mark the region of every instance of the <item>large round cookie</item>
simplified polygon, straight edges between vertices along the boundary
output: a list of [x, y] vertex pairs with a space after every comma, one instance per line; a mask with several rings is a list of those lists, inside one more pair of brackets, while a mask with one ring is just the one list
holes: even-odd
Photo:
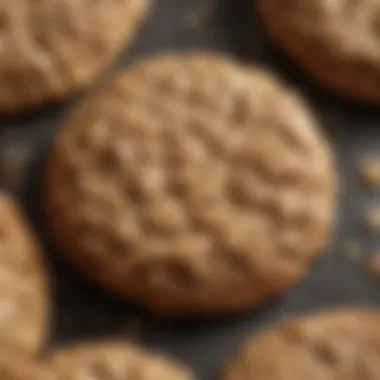
[[124, 44], [131, 40], [142, 18], [146, 12], [148, 0], [89, 1], [85, 0], [14, 0], [10, 1], [2, 0], [0, 4], [0, 113], [9, 113], [44, 104], [61, 98], [89, 83], [107, 66]]
[[306, 0], [259, 0], [259, 5], [264, 21], [273, 37], [286, 52], [324, 86], [350, 99], [367, 102], [380, 105], [380, 3], [376, 0]]
[[225, 380], [290, 380], [377, 380], [380, 376], [380, 315], [377, 311], [363, 310], [343, 310], [297, 319], [284, 324], [274, 329], [262, 333], [253, 341], [249, 343], [230, 366], [223, 378]]
[[130, 380], [190, 380], [193, 378], [186, 369], [181, 366], [162, 357], [147, 353], [132, 346], [121, 343], [107, 342], [109, 343], [99, 343], [83, 344], [58, 351], [48, 358], [45, 364], [56, 376], [57, 380]]
[[35, 353], [44, 341], [47, 329], [49, 309], [46, 285], [46, 274], [44, 270], [39, 248], [28, 227], [13, 201], [6, 195], [0, 193], [0, 319], [0, 347], [11, 345], [27, 353]]
[[262, 70], [246, 68], [224, 58], [207, 55], [189, 54], [162, 57], [138, 64], [120, 75], [77, 109], [59, 132], [48, 158], [43, 199], [49, 226], [66, 257], [97, 281], [125, 297], [136, 301], [159, 313], [171, 315], [194, 315], [226, 313], [244, 309], [257, 304], [293, 285], [304, 275], [309, 263], [325, 245], [330, 233], [334, 199], [334, 176], [329, 149], [314, 120], [299, 97]]

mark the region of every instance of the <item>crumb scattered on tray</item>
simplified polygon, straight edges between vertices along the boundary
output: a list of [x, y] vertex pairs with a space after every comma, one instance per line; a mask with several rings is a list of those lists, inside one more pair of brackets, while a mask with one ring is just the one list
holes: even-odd
[[367, 270], [368, 274], [372, 276], [380, 279], [380, 252], [378, 252], [374, 254], [369, 261], [367, 266]]
[[379, 230], [380, 232], [380, 206], [375, 206], [377, 207], [372, 207], [366, 211], [364, 218], [365, 223], [367, 227], [373, 230]]
[[380, 188], [380, 156], [374, 156], [368, 157], [363, 159], [360, 164], [359, 172], [360, 176], [365, 184], [367, 186], [371, 188]]
[[345, 244], [344, 248], [344, 252], [347, 259], [354, 260], [360, 260], [362, 255], [362, 248], [360, 242], [356, 240], [348, 240]]

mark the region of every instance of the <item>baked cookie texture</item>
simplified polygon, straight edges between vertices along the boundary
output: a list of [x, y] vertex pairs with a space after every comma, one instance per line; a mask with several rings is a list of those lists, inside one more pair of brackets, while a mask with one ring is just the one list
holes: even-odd
[[[32, 354], [38, 351], [44, 341], [47, 328], [49, 311], [47, 285], [47, 275], [44, 269], [40, 250], [28, 227], [14, 202], [6, 195], [1, 192], [0, 197], [0, 325], [0, 346], [12, 346], [28, 354]], [[3, 353], [0, 358], [3, 359]]]
[[303, 379], [330, 380], [377, 380], [380, 375], [380, 314], [374, 310], [339, 310], [293, 320], [283, 324], [276, 328], [262, 333], [254, 340], [247, 345], [230, 366], [223, 378], [225, 380], [264, 380], [271, 379], [286, 380], [290, 379], [299, 380]]
[[334, 211], [336, 183], [330, 150], [313, 117], [299, 96], [261, 69], [244, 67], [220, 56], [194, 53], [161, 57], [139, 63], [122, 73], [78, 108], [60, 130], [49, 155], [44, 178], [43, 203], [50, 230], [67, 258], [90, 277], [127, 299], [135, 301], [160, 314], [169, 316], [214, 315], [239, 311], [258, 304], [296, 283], [305, 273], [310, 262], [329, 240]]
[[12, 113], [58, 100], [88, 84], [108, 65], [125, 44], [130, 43], [148, 8], [149, 0], [117, 0], [101, 1], [79, 0], [40, 0], [36, 1], [24, 0], [8, 1], [2, 0], [0, 4], [0, 113]]
[[258, 3], [264, 22], [273, 38], [289, 55], [298, 64], [308, 72], [325, 87], [348, 99], [379, 105], [380, 101], [380, 3], [375, 0], [361, 0], [357, 1], [347, 0], [310, 0], [306, 1], [298, 0], [259, 0]]
[[126, 344], [111, 342], [99, 342], [83, 344], [62, 349], [50, 354], [40, 360], [35, 360], [23, 355], [18, 351], [4, 347], [0, 357], [0, 371], [2, 380], [121, 380], [129, 379], [134, 380], [192, 380], [193, 376], [189, 371], [180, 365], [170, 360], [155, 354], [151, 354]]
[[49, 370], [36, 361], [18, 351], [7, 346], [1, 346], [0, 365], [1, 380], [57, 380]]
[[85, 378], [89, 380], [123, 380], [127, 379], [150, 380], [193, 380], [192, 375], [184, 367], [158, 355], [148, 353], [127, 344], [111, 342], [103, 343], [83, 344], [63, 349], [53, 354], [46, 360], [45, 364], [50, 371], [56, 376], [56, 380], [82, 380]]

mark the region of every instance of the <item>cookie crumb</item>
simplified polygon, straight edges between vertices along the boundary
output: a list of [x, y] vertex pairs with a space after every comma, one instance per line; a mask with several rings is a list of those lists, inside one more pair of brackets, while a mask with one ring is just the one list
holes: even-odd
[[367, 273], [373, 277], [378, 278], [380, 279], [380, 252], [376, 252], [371, 258], [368, 263], [367, 266]]
[[380, 207], [378, 206], [370, 209], [366, 211], [364, 218], [365, 223], [368, 228], [372, 230], [379, 230], [380, 232]]
[[360, 164], [359, 173], [361, 178], [365, 185], [371, 188], [380, 188], [380, 156], [371, 156], [373, 157], [368, 157], [362, 160]]
[[345, 257], [351, 260], [358, 260], [361, 258], [362, 252], [361, 245], [359, 241], [355, 240], [350, 240], [346, 242], [344, 248]]

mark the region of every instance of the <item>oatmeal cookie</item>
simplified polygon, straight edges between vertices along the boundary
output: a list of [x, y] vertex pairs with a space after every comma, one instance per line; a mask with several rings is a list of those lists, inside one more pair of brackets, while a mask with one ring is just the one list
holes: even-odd
[[259, 7], [264, 21], [270, 34], [283, 50], [322, 85], [348, 99], [376, 105], [380, 105], [380, 3], [376, 0], [286, 0], [259, 0]]
[[88, 84], [112, 61], [123, 46], [131, 41], [148, 8], [148, 0], [91, 1], [85, 0], [40, 0], [36, 1], [26, 0], [0, 0], [0, 113], [13, 113], [28, 108], [39, 106], [65, 97], [74, 91]]
[[262, 333], [255, 339], [247, 345], [230, 366], [222, 379], [227, 380], [266, 380], [270, 379], [285, 380], [293, 379], [298, 380], [308, 379], [313, 380], [340, 380], [344, 379], [357, 380], [377, 380], [380, 375], [380, 315], [377, 311], [365, 310], [342, 310], [296, 319], [285, 323], [274, 329]]
[[44, 179], [43, 202], [50, 230], [62, 249], [64, 256], [92, 278], [127, 299], [135, 301], [158, 313], [173, 316], [220, 314], [242, 310], [258, 304], [297, 283], [307, 270], [309, 264], [329, 240], [334, 211], [336, 183], [330, 149], [308, 108], [296, 93], [282, 85], [268, 73], [258, 68], [247, 68], [221, 56], [194, 53], [161, 57], [139, 63], [118, 76], [81, 105], [66, 122], [58, 134], [48, 157]]

